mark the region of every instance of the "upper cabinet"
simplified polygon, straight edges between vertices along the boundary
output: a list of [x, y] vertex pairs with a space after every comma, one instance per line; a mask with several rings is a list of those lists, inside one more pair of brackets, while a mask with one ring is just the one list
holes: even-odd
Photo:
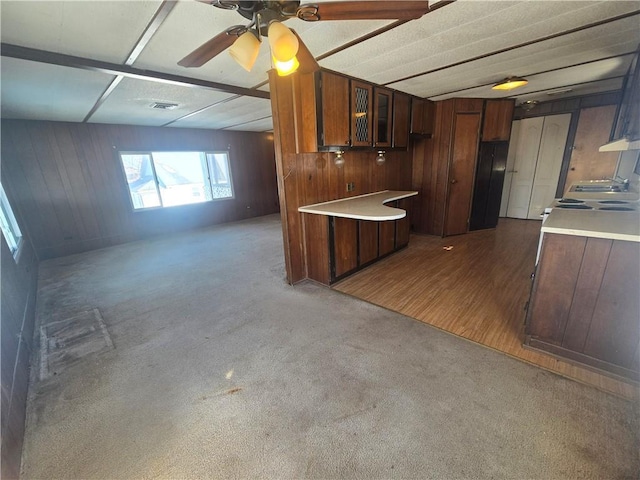
[[301, 93], [300, 108], [295, 109], [296, 119], [296, 127], [297, 149], [299, 153], [306, 152], [313, 152], [331, 149], [343, 149], [350, 146], [350, 110], [349, 106], [350, 92], [350, 83], [348, 78], [331, 72], [323, 71], [299, 75], [299, 85]]
[[372, 146], [373, 130], [373, 118], [372, 93], [373, 89], [372, 85], [361, 81], [351, 80], [351, 146]]
[[511, 127], [513, 118], [514, 104], [514, 100], [510, 99], [501, 99], [499, 100], [486, 100], [482, 133], [482, 141], [508, 141], [510, 137]]
[[409, 95], [326, 70], [321, 70], [316, 72], [298, 75], [293, 82], [301, 92], [299, 105], [293, 106], [296, 130], [297, 153], [344, 150], [351, 148], [365, 148], [383, 150], [394, 148], [403, 149], [408, 148], [409, 132], [410, 100]]
[[389, 89], [378, 87], [374, 87], [374, 139], [373, 146], [377, 148], [386, 147], [391, 147], [392, 143], [392, 127], [393, 95], [393, 91]]
[[409, 139], [410, 115], [410, 108], [411, 97], [407, 94], [399, 92], [394, 92], [393, 97], [393, 106], [392, 147], [397, 148], [407, 148]]
[[433, 134], [435, 117], [435, 103], [428, 100], [415, 97], [411, 97], [411, 121], [410, 134], [429, 136]]

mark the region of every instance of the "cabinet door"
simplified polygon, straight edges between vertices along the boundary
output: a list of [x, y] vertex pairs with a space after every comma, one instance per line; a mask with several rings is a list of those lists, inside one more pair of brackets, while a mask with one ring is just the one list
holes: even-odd
[[411, 198], [405, 198], [397, 201], [397, 207], [406, 211], [407, 215], [403, 218], [396, 221], [396, 243], [395, 248], [397, 249], [405, 246], [409, 244], [410, 228], [410, 219], [409, 208], [411, 204]]
[[374, 147], [390, 147], [392, 139], [392, 126], [393, 94], [392, 90], [378, 87], [374, 87], [374, 128], [373, 132], [374, 136]]
[[454, 133], [450, 168], [449, 173], [449, 192], [447, 201], [444, 236], [466, 233], [468, 229], [476, 159], [477, 153], [481, 115], [477, 113], [464, 113], [455, 115]]
[[321, 126], [318, 130], [319, 139], [317, 144], [325, 147], [332, 146], [349, 146], [349, 130], [350, 126], [349, 107], [349, 79], [343, 76], [324, 71], [320, 73], [321, 104]]
[[362, 82], [351, 80], [351, 146], [373, 146], [373, 137], [372, 126], [373, 122], [372, 85]]
[[393, 97], [393, 121], [392, 146], [396, 148], [407, 148], [408, 144], [409, 127], [410, 117], [409, 119], [410, 109], [410, 98], [408, 95], [398, 92], [394, 92]]
[[513, 118], [514, 100], [508, 99], [503, 100], [486, 100], [483, 126], [482, 141], [508, 141], [510, 137], [511, 127]]
[[332, 257], [332, 279], [337, 278], [346, 273], [357, 268], [357, 259], [358, 255], [357, 244], [358, 221], [352, 219], [337, 217], [331, 217], [331, 221], [333, 245], [331, 259]]
[[395, 221], [380, 221], [379, 224], [379, 255], [382, 256], [392, 252], [395, 248]]
[[364, 265], [374, 260], [378, 257], [378, 222], [372, 221], [359, 221], [359, 265]]

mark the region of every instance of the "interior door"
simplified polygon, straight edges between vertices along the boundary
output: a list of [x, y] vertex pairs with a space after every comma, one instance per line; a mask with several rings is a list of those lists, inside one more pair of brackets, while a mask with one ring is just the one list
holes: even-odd
[[614, 175], [619, 152], [598, 152], [599, 147], [609, 141], [609, 136], [616, 110], [616, 104], [597, 107], [587, 108], [580, 110], [578, 124], [574, 141], [571, 159], [564, 188], [565, 193], [572, 183], [581, 180], [594, 180], [608, 178]]
[[540, 219], [545, 207], [551, 204], [556, 195], [556, 191], [566, 144], [571, 118], [571, 113], [543, 117], [544, 121], [541, 139], [528, 214], [528, 219]]
[[520, 218], [524, 219], [528, 218], [529, 206], [532, 192], [536, 166], [542, 133], [544, 117], [537, 117], [521, 120], [518, 136], [513, 168], [508, 203], [506, 215], [512, 218]]
[[444, 236], [467, 233], [468, 228], [476, 160], [479, 136], [479, 131], [481, 115], [477, 113], [461, 113], [456, 115], [455, 121], [451, 164], [449, 174], [449, 191], [445, 223]]

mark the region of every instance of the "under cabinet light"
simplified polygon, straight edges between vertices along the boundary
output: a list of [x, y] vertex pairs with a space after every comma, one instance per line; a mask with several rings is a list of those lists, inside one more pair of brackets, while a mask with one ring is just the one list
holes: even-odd
[[382, 165], [385, 163], [386, 159], [385, 155], [385, 151], [378, 151], [378, 154], [375, 160], [378, 165]]
[[340, 150], [339, 150], [335, 152], [336, 156], [334, 160], [334, 162], [337, 167], [341, 167], [344, 165], [345, 161], [345, 160], [343, 156], [344, 152]]

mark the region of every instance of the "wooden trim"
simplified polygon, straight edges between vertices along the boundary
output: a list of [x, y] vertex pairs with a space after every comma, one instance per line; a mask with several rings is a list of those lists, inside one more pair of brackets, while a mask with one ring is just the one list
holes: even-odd
[[640, 382], [640, 373], [579, 353], [562, 347], [562, 346], [550, 344], [527, 335], [524, 345], [530, 348], [543, 351], [551, 354], [558, 358], [572, 363], [584, 368], [588, 368], [599, 373], [613, 376], [619, 380], [624, 381]]
[[127, 65], [122, 65], [80, 57], [62, 54], [4, 43], [0, 43], [2, 56], [66, 67], [75, 68], [109, 74], [173, 85], [188, 87], [209, 89], [226, 93], [266, 99], [270, 99], [270, 93], [262, 91], [226, 84], [170, 74], [156, 71], [135, 68]]

